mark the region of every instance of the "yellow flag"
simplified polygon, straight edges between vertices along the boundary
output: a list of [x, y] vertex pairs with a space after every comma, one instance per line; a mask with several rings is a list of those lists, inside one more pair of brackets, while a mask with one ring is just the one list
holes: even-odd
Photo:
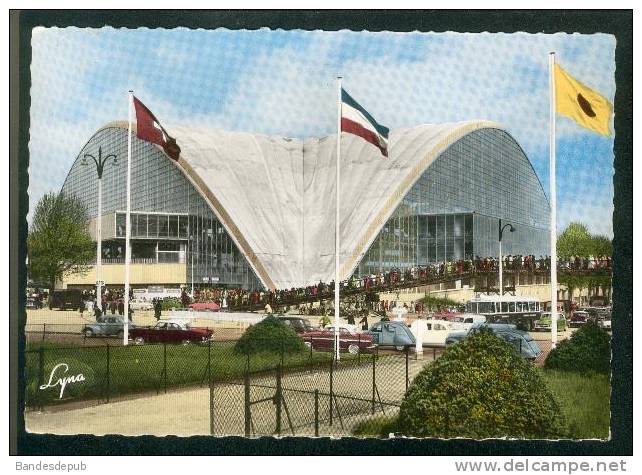
[[557, 112], [572, 119], [580, 125], [602, 135], [611, 136], [610, 123], [613, 106], [605, 97], [578, 81], [557, 64], [555, 64], [554, 74], [555, 80], [556, 108]]

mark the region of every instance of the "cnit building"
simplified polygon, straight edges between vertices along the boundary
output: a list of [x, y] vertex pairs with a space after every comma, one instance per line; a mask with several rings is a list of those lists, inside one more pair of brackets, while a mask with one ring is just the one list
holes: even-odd
[[[289, 288], [334, 280], [334, 264], [336, 135], [304, 140], [201, 128], [171, 127], [170, 131], [182, 150], [178, 162], [167, 157], [161, 148], [132, 136], [131, 215], [132, 262], [131, 281], [133, 287], [209, 285], [250, 288]], [[549, 255], [549, 205], [537, 175], [519, 144], [498, 124], [483, 120], [456, 123], [425, 125], [390, 131], [389, 159], [381, 156], [379, 150], [355, 135], [342, 135], [340, 221], [342, 278], [445, 261], [498, 255], [498, 219], [511, 223], [516, 231], [503, 236], [503, 254]], [[97, 177], [95, 167], [81, 164], [85, 153], [96, 154], [100, 146], [104, 154], [116, 154], [120, 164], [105, 168], [102, 184], [102, 276], [107, 286], [121, 286], [124, 281], [127, 133], [127, 122], [112, 122], [99, 129], [81, 149], [63, 185], [62, 192], [75, 194], [86, 203], [91, 220], [89, 231], [94, 236], [97, 211]], [[95, 271], [66, 278], [63, 287], [95, 286]]]

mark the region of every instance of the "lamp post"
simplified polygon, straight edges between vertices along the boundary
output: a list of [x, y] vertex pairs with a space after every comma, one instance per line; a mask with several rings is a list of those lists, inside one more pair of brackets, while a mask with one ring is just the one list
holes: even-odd
[[110, 159], [113, 159], [113, 165], [118, 165], [118, 160], [116, 154], [110, 154], [103, 157], [102, 152], [102, 147], [98, 148], [98, 159], [91, 154], [85, 153], [80, 165], [87, 166], [89, 163], [87, 158], [91, 158], [95, 164], [98, 177], [98, 197], [97, 208], [96, 231], [97, 251], [96, 274], [96, 305], [100, 305], [102, 300], [102, 239], [102, 177], [105, 166]]
[[502, 247], [502, 241], [503, 233], [504, 229], [508, 227], [511, 233], [515, 231], [515, 228], [509, 223], [507, 223], [502, 226], [502, 221], [500, 218], [498, 227], [499, 231], [499, 278], [500, 296], [503, 296], [503, 270]]

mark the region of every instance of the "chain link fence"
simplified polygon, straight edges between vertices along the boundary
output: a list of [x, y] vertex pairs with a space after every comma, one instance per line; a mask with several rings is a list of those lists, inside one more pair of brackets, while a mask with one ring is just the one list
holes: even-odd
[[409, 384], [425, 363], [439, 357], [442, 350], [426, 351], [420, 361], [409, 347], [401, 351], [373, 348], [355, 353], [341, 352], [338, 360], [331, 349], [324, 351], [307, 347], [301, 351], [240, 353], [233, 340], [188, 345], [154, 344], [119, 346], [85, 346], [33, 345], [25, 351], [26, 405], [28, 411], [57, 412], [106, 404], [133, 404], [138, 401], [149, 408], [167, 394], [172, 396], [166, 417], [178, 417], [176, 411], [182, 408], [180, 417], [192, 419], [201, 423], [209, 419], [209, 434], [217, 436], [237, 435], [253, 437], [265, 435], [348, 436], [373, 417], [392, 416], [396, 414]]

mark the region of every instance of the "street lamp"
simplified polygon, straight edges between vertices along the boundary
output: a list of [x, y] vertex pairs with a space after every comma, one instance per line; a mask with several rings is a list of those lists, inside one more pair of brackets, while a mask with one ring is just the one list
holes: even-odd
[[503, 233], [504, 229], [508, 227], [511, 233], [515, 231], [515, 228], [509, 222], [502, 226], [502, 221], [500, 218], [498, 227], [499, 231], [499, 278], [500, 296], [503, 296], [503, 270], [502, 247], [502, 241]]
[[98, 202], [97, 206], [98, 210], [96, 224], [97, 255], [96, 272], [96, 305], [100, 305], [102, 300], [102, 287], [103, 283], [101, 279], [102, 277], [102, 177], [105, 166], [110, 159], [113, 159], [113, 165], [118, 165], [118, 160], [116, 155], [110, 154], [103, 157], [101, 147], [99, 147], [97, 158], [90, 154], [86, 153], [80, 163], [83, 167], [89, 165], [87, 158], [91, 158], [95, 164], [98, 177]]

